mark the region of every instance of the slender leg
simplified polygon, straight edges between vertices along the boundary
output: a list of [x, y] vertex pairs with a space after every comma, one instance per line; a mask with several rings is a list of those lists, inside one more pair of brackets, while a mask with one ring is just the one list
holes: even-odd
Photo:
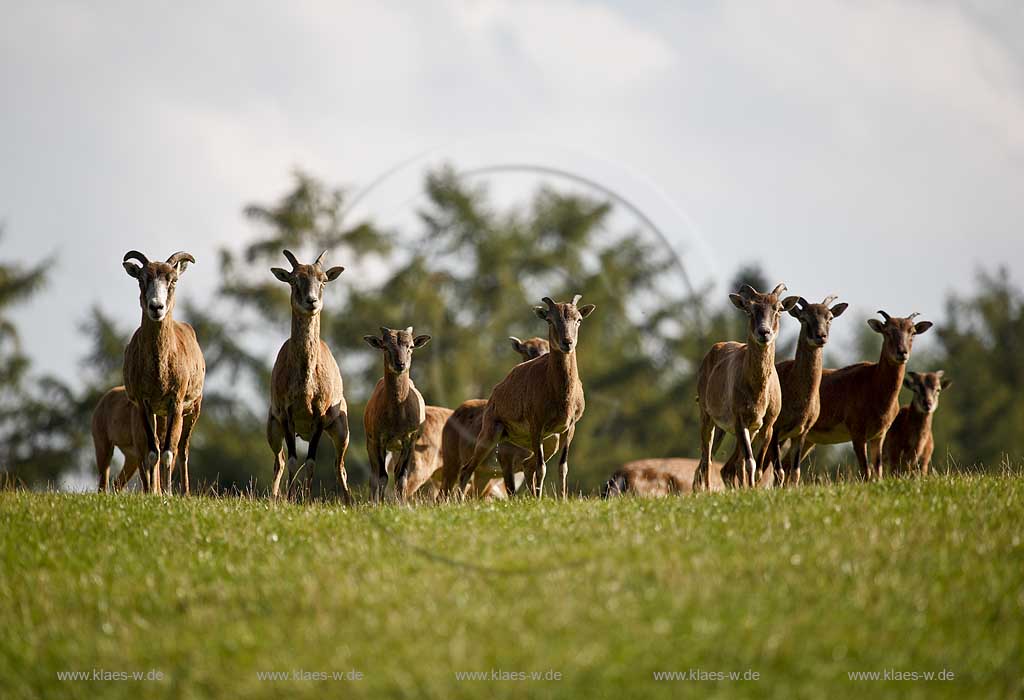
[[803, 455], [804, 445], [804, 435], [801, 434], [794, 439], [791, 446], [792, 460], [792, 467], [784, 485], [788, 486], [799, 486], [801, 475], [801, 463]]
[[384, 450], [373, 436], [367, 434], [367, 451], [370, 464], [370, 480], [371, 500], [375, 503], [380, 503], [383, 499], [388, 479], [386, 468], [386, 456]]
[[477, 438], [473, 453], [468, 461], [460, 467], [460, 491], [464, 491], [467, 485], [480, 465], [491, 455], [504, 435], [504, 428], [499, 422], [495, 421], [485, 412]]
[[304, 477], [303, 498], [310, 498], [312, 494], [312, 482], [315, 471], [316, 463], [316, 457], [320, 441], [324, 431], [324, 425], [322, 419], [315, 421], [308, 446], [307, 457], [303, 467], [305, 473]]
[[184, 421], [180, 403], [173, 401], [168, 408], [168, 420], [161, 458], [166, 474], [166, 488], [168, 496], [173, 494], [172, 479], [177, 448], [182, 434]]
[[755, 484], [754, 478], [756, 474], [756, 462], [750, 436], [749, 429], [737, 420], [736, 429], [736, 434], [738, 443], [737, 448], [742, 454], [744, 461], [743, 467], [742, 486], [752, 486]]
[[513, 449], [506, 449], [514, 446], [507, 444], [498, 446], [498, 460], [501, 470], [507, 497], [511, 497], [516, 493], [515, 480], [515, 471], [516, 471], [518, 451]]
[[575, 428], [574, 423], [561, 435], [562, 447], [559, 459], [559, 464], [561, 488], [561, 497], [563, 501], [567, 500], [568, 489], [567, 488], [568, 458], [569, 448], [574, 436]]
[[859, 464], [861, 475], [863, 480], [867, 481], [871, 480], [871, 473], [868, 460], [867, 447], [866, 442], [861, 439], [855, 439], [853, 442], [853, 448]]
[[870, 441], [868, 445], [869, 459], [873, 474], [873, 478], [879, 480], [883, 479], [883, 470], [881, 450], [882, 444], [884, 438], [884, 434]]
[[93, 435], [97, 465], [98, 479], [98, 492], [106, 492], [109, 482], [110, 464], [114, 446], [105, 436], [99, 436]]
[[[694, 476], [692, 489], [694, 493], [709, 489], [709, 473], [712, 456], [715, 433], [716, 428], [713, 420], [710, 415], [702, 411], [700, 428], [701, 448], [701, 455], [699, 464]], [[725, 474], [723, 468], [723, 479]]]
[[394, 471], [396, 484], [396, 497], [400, 503], [404, 503], [409, 494], [407, 494], [409, 475], [413, 465], [414, 456], [415, 438], [410, 437], [404, 444], [398, 456]]
[[291, 419], [290, 412], [286, 409], [281, 417], [278, 419], [281, 423], [283, 430], [283, 437], [285, 444], [287, 455], [288, 480], [287, 485], [287, 493], [290, 500], [294, 499], [296, 495], [296, 481], [298, 474], [298, 468], [297, 453], [294, 424]]
[[274, 473], [271, 491], [271, 495], [275, 500], [279, 497], [281, 479], [285, 470], [284, 433], [284, 429], [280, 422], [271, 414], [268, 415], [267, 428], [267, 437], [268, 443], [274, 455]]
[[[753, 440], [755, 459], [755, 471], [751, 475], [751, 487], [756, 486], [760, 488], [771, 488], [773, 484], [774, 470], [768, 467], [768, 457], [771, 443], [774, 433], [773, 425], [768, 425], [761, 428]], [[759, 480], [756, 471], [760, 467], [761, 475]]]
[[546, 474], [546, 458], [544, 452], [543, 442], [539, 435], [534, 437], [532, 441], [534, 453], [535, 477], [533, 494], [535, 498], [541, 499], [543, 496], [543, 485]]
[[347, 481], [347, 473], [345, 465], [345, 457], [349, 443], [349, 436], [348, 417], [346, 412], [341, 412], [330, 426], [328, 434], [332, 441], [335, 449], [336, 465], [336, 471], [339, 491], [345, 505], [349, 507], [352, 503], [352, 496]]
[[201, 399], [193, 405], [192, 411], [184, 416], [182, 431], [178, 446], [178, 452], [181, 463], [181, 481], [183, 494], [187, 496], [190, 495], [189, 469], [189, 463], [190, 441], [193, 430], [198, 420], [201, 409]]
[[144, 459], [145, 469], [149, 471], [149, 491], [155, 494], [159, 494], [161, 490], [159, 463], [158, 444], [156, 434], [156, 417], [149, 402], [144, 401], [141, 408], [140, 417], [144, 430], [146, 440], [145, 445]]

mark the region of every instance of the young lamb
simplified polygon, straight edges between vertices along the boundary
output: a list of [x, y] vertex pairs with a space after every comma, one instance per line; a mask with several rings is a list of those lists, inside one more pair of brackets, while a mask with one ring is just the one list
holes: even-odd
[[926, 373], [907, 372], [903, 384], [915, 394], [909, 406], [901, 408], [885, 436], [883, 447], [884, 462], [900, 473], [905, 469], [909, 472], [919, 470], [922, 475], [927, 475], [934, 447], [932, 431], [932, 418], [938, 406], [940, 393], [951, 385], [952, 381], [944, 378], [944, 371]]

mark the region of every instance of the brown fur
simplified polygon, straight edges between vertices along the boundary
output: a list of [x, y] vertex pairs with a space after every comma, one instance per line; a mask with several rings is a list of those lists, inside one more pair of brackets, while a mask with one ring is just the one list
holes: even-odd
[[412, 463], [406, 483], [405, 491], [401, 496], [402, 500], [407, 500], [438, 473], [442, 467], [442, 433], [453, 411], [445, 407], [426, 405], [425, 410], [425, 418], [420, 435], [416, 442], [413, 450]]
[[[684, 458], [639, 459], [625, 464], [613, 473], [602, 489], [602, 498], [629, 494], [640, 497], [662, 497], [691, 492], [695, 474], [700, 464], [700, 459]], [[709, 470], [710, 491], [724, 491], [725, 485], [720, 474], [720, 470], [713, 467]]]
[[[698, 401], [701, 417], [701, 466], [694, 475], [693, 491], [707, 490], [709, 469], [713, 459], [715, 428], [730, 432], [737, 436], [737, 444], [729, 464], [743, 463], [739, 484], [754, 486], [756, 481], [755, 439], [758, 454], [763, 455], [771, 438], [774, 424], [781, 409], [781, 390], [774, 363], [775, 343], [778, 333], [780, 313], [796, 304], [794, 296], [780, 302], [779, 296], [786, 287], [780, 283], [770, 294], [761, 294], [747, 284], [736, 294], [730, 295], [731, 302], [750, 316], [747, 343], [725, 342], [716, 343], [703, 359], [698, 376]], [[722, 474], [726, 484], [731, 486], [733, 474]]]
[[580, 298], [578, 294], [571, 303], [557, 303], [545, 297], [546, 307], [535, 307], [535, 314], [548, 323], [550, 353], [516, 365], [493, 390], [484, 411], [473, 455], [460, 468], [461, 491], [465, 488], [474, 473], [499, 443], [510, 443], [533, 452], [534, 458], [533, 491], [535, 496], [541, 497], [546, 468], [543, 442], [552, 435], [559, 435], [561, 449], [559, 461], [562, 499], [567, 498], [568, 454], [576, 424], [582, 416], [585, 408], [583, 388], [578, 375], [575, 352], [579, 327], [582, 320], [594, 311], [594, 305], [575, 306]]
[[[459, 481], [461, 466], [472, 457], [487, 404], [486, 399], [469, 399], [459, 406], [445, 424], [442, 435], [443, 474], [441, 492], [450, 497]], [[532, 451], [510, 443], [500, 443], [496, 450], [498, 463], [503, 483], [510, 485], [509, 495], [516, 493], [516, 474], [521, 473], [525, 476], [518, 482], [531, 484], [533, 480], [534, 463]], [[558, 435], [551, 435], [544, 440], [544, 457], [548, 459], [558, 451]], [[463, 491], [469, 488], [469, 482], [463, 485]]]
[[[799, 485], [801, 458], [805, 436], [817, 420], [820, 410], [819, 390], [823, 368], [823, 349], [827, 341], [832, 319], [842, 314], [848, 306], [845, 302], [829, 307], [835, 296], [829, 296], [819, 304], [811, 304], [801, 297], [789, 313], [802, 323], [794, 359], [776, 364], [782, 395], [781, 411], [775, 423], [766, 459], [775, 468], [774, 484]], [[779, 445], [791, 439], [792, 466], [788, 473], [782, 468]]]
[[864, 479], [883, 478], [881, 447], [887, 432], [899, 410], [898, 398], [912, 347], [914, 335], [925, 332], [933, 325], [929, 322], [913, 323], [915, 314], [907, 318], [895, 318], [879, 311], [886, 319], [884, 324], [874, 318], [868, 321], [871, 328], [884, 336], [878, 363], [862, 362], [839, 369], [823, 369], [820, 387], [820, 414], [812, 429], [806, 434], [805, 455], [814, 444], [835, 444], [851, 441]]
[[336, 267], [323, 271], [322, 264], [323, 252], [312, 265], [301, 265], [288, 250], [283, 253], [293, 265], [290, 272], [281, 268], [272, 268], [272, 274], [291, 286], [291, 333], [280, 349], [272, 371], [270, 405], [267, 424], [267, 439], [274, 456], [274, 478], [271, 491], [273, 497], [278, 498], [287, 457], [289, 495], [295, 495], [298, 484], [298, 465], [295, 437], [299, 436], [310, 444], [304, 466], [306, 492], [310, 489], [320, 438], [326, 433], [334, 444], [336, 459], [336, 475], [341, 496], [346, 504], [352, 503], [344, 460], [349, 442], [348, 413], [340, 370], [328, 346], [320, 337], [320, 316], [324, 286], [340, 275], [344, 268]]
[[[126, 394], [140, 410], [138, 417], [146, 439], [146, 468], [150, 470], [148, 482], [151, 490], [157, 493], [161, 492], [160, 465], [162, 460], [166, 474], [166, 490], [171, 493], [171, 480], [178, 452], [182, 452], [181, 482], [184, 494], [189, 494], [188, 463], [188, 447], [192, 430], [200, 414], [205, 376], [205, 362], [193, 328], [188, 324], [176, 322], [172, 317], [175, 298], [174, 289], [179, 277], [193, 258], [186, 253], [176, 253], [165, 262], [151, 262], [134, 250], [125, 255], [124, 268], [140, 284], [140, 305], [143, 311], [141, 324], [132, 337], [126, 349], [123, 370]], [[147, 311], [147, 284], [156, 279], [165, 280], [169, 286], [166, 301], [166, 315], [159, 321], [152, 319]], [[159, 416], [167, 417], [166, 427], [159, 436], [156, 421]], [[126, 261], [134, 257], [144, 263], [142, 268]]]
[[[124, 464], [114, 483], [115, 490], [122, 490], [142, 464], [145, 453], [146, 436], [142, 426], [141, 413], [128, 397], [123, 385], [111, 389], [101, 397], [92, 414], [91, 429], [96, 456], [99, 481], [97, 490], [105, 492], [109, 484], [110, 464], [114, 447], [120, 450], [124, 457]], [[157, 433], [164, 432], [167, 419], [160, 417], [157, 422]], [[141, 470], [140, 478], [147, 481], [149, 476], [146, 470]], [[185, 446], [179, 442], [179, 451], [184, 451]], [[143, 488], [148, 490], [148, 482], [144, 482]]]
[[412, 327], [399, 331], [381, 327], [382, 336], [364, 336], [365, 342], [384, 353], [384, 376], [378, 382], [365, 408], [364, 423], [370, 468], [371, 496], [376, 501], [382, 501], [387, 484], [386, 453], [392, 453], [397, 497], [403, 500], [408, 488], [408, 481], [413, 462], [413, 450], [420, 437], [426, 417], [426, 407], [422, 396], [415, 386], [409, 374], [413, 350], [429, 343], [430, 336], [424, 335], [413, 337]]
[[939, 394], [953, 383], [943, 378], [942, 370], [936, 372], [926, 373], [907, 372], [903, 385], [915, 393], [910, 405], [901, 408], [888, 431], [883, 444], [884, 461], [895, 471], [917, 471], [927, 476], [934, 447], [932, 428], [932, 417], [938, 406]]
[[[482, 399], [471, 399], [459, 406], [444, 428], [442, 449], [444, 466], [441, 493], [450, 497], [456, 484], [459, 480], [461, 465], [472, 456], [487, 400]], [[524, 449], [510, 443], [502, 443], [497, 446], [497, 458], [501, 474], [509, 494], [515, 494], [517, 480], [514, 476], [521, 471], [526, 477], [517, 481], [533, 484], [533, 468], [532, 451]], [[524, 362], [549, 353], [549, 342], [537, 336], [524, 341], [513, 336], [509, 338], [514, 350], [522, 356]], [[548, 459], [558, 450], [558, 435], [547, 438], [544, 443], [544, 453]], [[483, 493], [484, 483], [480, 480], [478, 492]]]

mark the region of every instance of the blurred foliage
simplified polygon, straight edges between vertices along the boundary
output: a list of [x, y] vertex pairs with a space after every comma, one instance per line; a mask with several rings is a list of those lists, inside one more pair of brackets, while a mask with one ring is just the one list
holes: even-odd
[[[590, 492], [621, 462], [641, 457], [699, 454], [695, 371], [711, 343], [724, 339], [745, 340], [746, 320], [724, 298], [744, 283], [766, 290], [778, 282], [753, 263], [740, 268], [726, 289], [684, 290], [674, 257], [638, 230], [614, 230], [611, 204], [542, 186], [525, 205], [499, 209], [484, 186], [466, 183], [446, 168], [428, 174], [416, 231], [384, 231], [368, 221], [346, 221], [346, 193], [296, 172], [292, 189], [275, 203], [247, 205], [243, 212], [255, 227], [251, 240], [220, 252], [220, 286], [212, 299], [200, 304], [183, 294], [177, 317], [194, 325], [208, 365], [207, 385], [190, 461], [194, 482], [226, 490], [267, 489], [273, 459], [264, 437], [271, 365], [290, 328], [289, 289], [270, 274], [269, 267], [288, 266], [281, 249], [289, 248], [305, 263], [327, 250], [326, 263], [348, 268], [327, 290], [320, 331], [342, 369], [350, 412], [351, 441], [346, 462], [353, 483], [364, 483], [368, 475], [362, 421], [364, 403], [382, 371], [382, 360], [361, 338], [383, 326], [406, 328], [433, 335], [433, 342], [415, 355], [412, 374], [427, 403], [455, 407], [468, 398], [485, 397], [518, 359], [506, 337], [546, 336], [546, 327], [530, 310], [545, 295], [563, 301], [578, 293], [598, 310], [583, 323], [577, 357], [588, 403], [569, 458], [572, 487]], [[916, 352], [911, 366], [919, 370], [944, 369], [954, 384], [935, 417], [936, 459], [998, 467], [1006, 454], [1020, 456], [1024, 409], [1020, 390], [1024, 381], [1024, 298], [1005, 272], [980, 276], [975, 295], [948, 299], [946, 319], [938, 319], [939, 347], [927, 356]], [[130, 329], [119, 329], [97, 308], [80, 326], [93, 345], [83, 360], [79, 386], [73, 389], [47, 376], [29, 378], [16, 331], [3, 312], [41, 288], [48, 263], [29, 269], [0, 262], [0, 468], [34, 484], [49, 483], [70, 472], [93, 473], [89, 416], [101, 393], [120, 382], [122, 358]], [[881, 340], [864, 326], [848, 351], [829, 349], [827, 364], [842, 356], [876, 360]], [[322, 449], [314, 488], [333, 492], [332, 446]], [[823, 470], [846, 453], [823, 450], [814, 459]], [[793, 356], [793, 338], [777, 349], [779, 359]]]

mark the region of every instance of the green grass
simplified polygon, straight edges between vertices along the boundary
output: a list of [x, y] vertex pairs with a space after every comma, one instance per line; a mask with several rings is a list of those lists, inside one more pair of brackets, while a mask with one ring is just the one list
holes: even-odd
[[[533, 502], [345, 510], [332, 504], [274, 505], [265, 500], [0, 493], [0, 698], [99, 697], [402, 697], [642, 696], [899, 697], [1010, 697], [1024, 693], [1024, 479], [1012, 474], [808, 487], [793, 491], [719, 494], [661, 500]], [[759, 672], [758, 681], [654, 681], [653, 671], [689, 670]], [[848, 671], [954, 671], [953, 681], [849, 681]], [[164, 673], [163, 681], [58, 681], [57, 672], [94, 670]], [[560, 681], [455, 681], [455, 671], [561, 672]], [[256, 671], [362, 672], [359, 681], [260, 681]]]

